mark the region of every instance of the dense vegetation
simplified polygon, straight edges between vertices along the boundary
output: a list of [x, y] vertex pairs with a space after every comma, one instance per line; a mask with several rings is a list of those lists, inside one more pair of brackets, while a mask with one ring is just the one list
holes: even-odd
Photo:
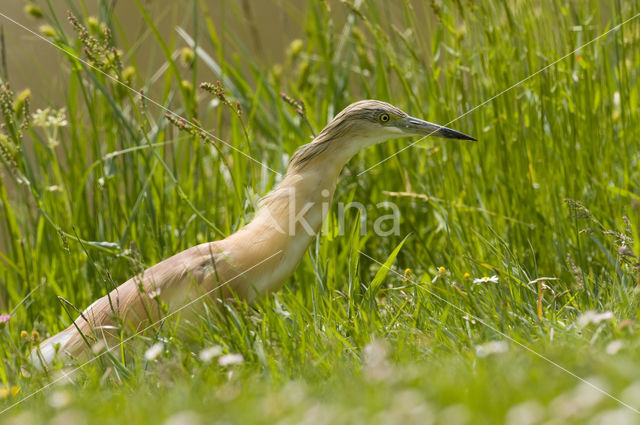
[[[218, 28], [210, 17], [217, 10], [195, 0], [184, 12], [188, 30], [159, 29], [150, 7], [136, 0], [143, 31], [138, 40], [128, 39], [110, 2], [100, 2], [99, 13], [89, 17], [82, 5], [69, 2], [70, 15], [56, 15], [48, 2], [27, 3], [27, 15], [14, 18], [36, 29], [59, 49], [60, 66], [49, 72], [67, 75], [64, 99], [35, 111], [28, 90], [3, 84], [0, 93], [0, 247], [0, 313], [11, 315], [0, 319], [0, 423], [122, 423], [123, 416], [131, 423], [330, 423], [429, 424], [637, 423], [640, 404], [638, 293], [640, 269], [640, 4], [635, 1], [515, 1], [511, 2], [433, 1], [423, 8], [408, 2], [309, 2], [304, 13], [304, 37], [290, 42], [282, 64], [269, 63], [250, 52], [230, 27]], [[187, 324], [177, 316], [80, 368], [39, 373], [29, 364], [28, 353], [37, 341], [67, 326], [80, 309], [138, 271], [195, 244], [227, 236], [251, 219], [257, 200], [276, 184], [291, 154], [345, 105], [362, 98], [384, 99], [419, 117], [477, 136], [477, 143], [427, 139], [370, 169], [410, 143], [401, 139], [361, 152], [345, 169], [335, 200], [366, 205], [366, 232], [355, 209], [347, 211], [343, 233], [334, 207], [323, 232], [284, 289], [255, 306], [236, 304]], [[394, 201], [401, 211], [400, 234], [381, 237], [372, 231], [373, 220], [389, 212], [377, 204]], [[141, 40], [154, 45], [155, 66], [137, 61]]]

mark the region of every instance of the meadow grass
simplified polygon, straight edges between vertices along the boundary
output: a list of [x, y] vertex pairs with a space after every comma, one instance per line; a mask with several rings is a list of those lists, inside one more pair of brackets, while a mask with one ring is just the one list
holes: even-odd
[[[0, 189], [0, 314], [12, 314], [0, 331], [0, 423], [192, 423], [427, 424], [640, 423], [640, 376], [637, 314], [640, 244], [640, 18], [634, 19], [513, 88], [503, 91], [638, 13], [640, 6], [636, 1], [596, 1], [432, 2], [424, 7], [408, 2], [308, 2], [303, 19], [304, 36], [288, 45], [283, 63], [264, 64], [229, 27], [218, 28], [210, 17], [216, 10], [204, 2], [192, 1], [184, 19], [191, 30], [159, 31], [154, 14], [136, 0], [144, 35], [162, 62], [157, 68], [136, 61], [140, 40], [128, 40], [108, 1], [100, 2], [100, 14], [90, 20], [83, 3], [68, 1], [76, 26], [45, 1], [32, 4], [44, 15], [35, 23], [59, 49], [60, 67], [50, 71], [67, 75], [65, 98], [34, 118], [24, 86], [0, 89], [2, 115]], [[57, 296], [81, 309], [140, 270], [193, 245], [229, 235], [251, 219], [256, 201], [276, 184], [283, 171], [291, 154], [347, 104], [366, 97], [389, 101], [417, 117], [449, 126], [479, 138], [477, 143], [427, 139], [360, 175], [410, 142], [399, 139], [362, 152], [347, 165], [335, 197], [339, 202], [363, 202], [370, 218], [389, 213], [375, 206], [382, 201], [393, 201], [401, 208], [400, 234], [383, 237], [362, 231], [356, 210], [347, 211], [345, 231], [340, 236], [337, 209], [331, 211], [322, 233], [284, 289], [254, 306], [236, 304], [186, 323], [175, 317], [37, 393], [70, 368], [39, 374], [26, 356], [37, 341], [68, 326], [77, 313]], [[140, 89], [154, 101], [204, 129], [214, 136], [182, 131], [165, 117], [166, 111], [139, 95]], [[197, 88], [210, 75], [222, 83], [224, 98]], [[281, 91], [305, 103], [303, 117], [280, 97]], [[242, 354], [243, 362], [224, 366], [213, 354]], [[473, 283], [474, 279], [496, 275], [499, 282]], [[235, 13], [247, 13], [232, 2], [221, 2]], [[144, 356], [155, 343], [163, 348], [154, 356]], [[54, 111], [65, 108], [66, 124]], [[129, 91], [110, 76], [135, 88]]]

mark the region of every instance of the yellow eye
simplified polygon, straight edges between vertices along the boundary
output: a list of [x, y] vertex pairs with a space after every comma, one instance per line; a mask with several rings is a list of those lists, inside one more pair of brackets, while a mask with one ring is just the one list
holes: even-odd
[[384, 113], [381, 116], [380, 114], [379, 120], [383, 123], [385, 123], [389, 121], [390, 120], [390, 116], [388, 114]]

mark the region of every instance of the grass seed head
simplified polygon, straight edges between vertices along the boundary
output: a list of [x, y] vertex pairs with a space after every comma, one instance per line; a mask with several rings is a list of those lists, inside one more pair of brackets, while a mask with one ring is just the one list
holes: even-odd
[[29, 2], [24, 7], [24, 12], [28, 15], [35, 19], [40, 19], [44, 16], [40, 7], [33, 3]]

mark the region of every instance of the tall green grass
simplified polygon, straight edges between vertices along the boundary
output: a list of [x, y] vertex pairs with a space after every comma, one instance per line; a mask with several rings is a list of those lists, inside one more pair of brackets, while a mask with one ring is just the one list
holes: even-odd
[[[631, 21], [518, 85], [527, 77], [640, 12], [637, 1], [520, 1], [512, 2], [365, 2], [359, 8], [350, 2], [308, 2], [304, 14], [304, 36], [288, 45], [283, 63], [266, 63], [229, 27], [218, 28], [210, 17], [221, 7], [245, 14], [233, 1], [214, 6], [191, 1], [178, 31], [157, 28], [158, 17], [136, 0], [144, 32], [140, 40], [129, 40], [109, 2], [100, 2], [100, 14], [90, 20], [83, 3], [69, 1], [69, 9], [98, 42], [86, 56], [79, 32], [47, 2], [39, 2], [48, 38], [59, 48], [60, 67], [50, 71], [67, 75], [66, 97], [50, 108], [65, 108], [68, 124], [55, 130], [28, 119], [22, 87], [2, 88], [0, 211], [0, 313], [11, 313], [11, 320], [0, 332], [0, 388], [19, 388], [19, 394], [3, 396], [2, 410], [60, 377], [59, 371], [44, 376], [31, 367], [26, 355], [37, 341], [67, 326], [76, 314], [59, 296], [81, 309], [140, 270], [190, 246], [229, 235], [251, 219], [257, 199], [275, 185], [284, 171], [290, 155], [348, 103], [368, 97], [388, 101], [419, 117], [477, 136], [477, 144], [428, 139], [358, 176], [410, 143], [401, 139], [361, 152], [345, 169], [335, 200], [366, 204], [369, 230], [361, 235], [357, 210], [348, 210], [345, 235], [338, 235], [337, 207], [331, 211], [324, 230], [293, 277], [279, 293], [255, 306], [234, 305], [223, 312], [211, 311], [178, 333], [179, 318], [122, 346], [118, 352], [81, 367], [70, 384], [64, 379], [0, 415], [1, 423], [123, 423], [159, 423], [170, 417], [178, 423], [586, 423], [636, 423], [636, 413], [551, 363], [562, 366], [633, 407], [640, 408], [637, 329], [640, 240], [640, 18]], [[375, 206], [382, 201], [396, 202], [402, 212], [399, 235], [381, 238], [370, 231], [374, 218], [389, 212]], [[166, 111], [139, 95], [140, 88], [152, 100], [212, 133], [204, 139], [179, 130], [165, 118]], [[200, 351], [213, 346], [244, 356], [242, 364], [227, 366], [201, 360]], [[204, 79], [221, 80], [228, 104], [197, 88]], [[151, 56], [162, 59], [162, 71], [136, 60], [141, 45], [153, 42]], [[309, 125], [279, 96], [282, 91], [304, 102]], [[583, 326], [578, 317], [589, 311], [613, 312], [613, 318]], [[144, 351], [161, 341], [162, 354], [146, 361]], [[475, 278], [498, 275], [498, 283], [472, 283]], [[128, 90], [113, 79], [126, 82], [137, 91]]]

